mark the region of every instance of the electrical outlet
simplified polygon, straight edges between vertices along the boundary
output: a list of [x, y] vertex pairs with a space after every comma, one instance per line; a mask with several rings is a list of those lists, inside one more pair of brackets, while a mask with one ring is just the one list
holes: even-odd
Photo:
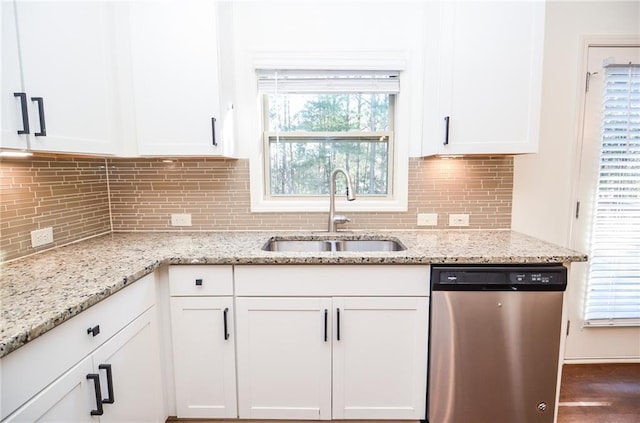
[[417, 225], [420, 226], [437, 226], [438, 220], [438, 214], [436, 213], [418, 213], [417, 216]]
[[192, 226], [191, 218], [191, 214], [171, 214], [171, 226]]
[[31, 231], [31, 243], [33, 248], [48, 244], [53, 242], [53, 232], [52, 227], [48, 227], [42, 229]]
[[469, 226], [469, 214], [449, 214], [449, 226], [453, 227], [455, 226], [460, 227], [464, 227]]

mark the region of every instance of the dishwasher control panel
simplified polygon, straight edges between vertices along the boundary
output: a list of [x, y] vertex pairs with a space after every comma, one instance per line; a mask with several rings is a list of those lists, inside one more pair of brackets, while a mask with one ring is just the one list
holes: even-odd
[[490, 265], [471, 265], [465, 266], [457, 265], [453, 266], [440, 265], [431, 267], [432, 290], [462, 290], [481, 291], [485, 290], [524, 291], [564, 291], [566, 287], [567, 272], [565, 267], [561, 265], [504, 265], [500, 266]]

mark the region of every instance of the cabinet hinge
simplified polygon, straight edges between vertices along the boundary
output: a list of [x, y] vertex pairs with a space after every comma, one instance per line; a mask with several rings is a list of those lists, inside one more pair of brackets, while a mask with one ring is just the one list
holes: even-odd
[[580, 218], [579, 217], [580, 207], [580, 203], [578, 200], [576, 203], [575, 216], [576, 219]]

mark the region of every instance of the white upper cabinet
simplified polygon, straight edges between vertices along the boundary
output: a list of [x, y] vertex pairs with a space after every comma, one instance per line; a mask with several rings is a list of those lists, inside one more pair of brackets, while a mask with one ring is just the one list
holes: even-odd
[[1, 38], [1, 53], [2, 57], [1, 70], [1, 120], [0, 147], [4, 148], [27, 149], [27, 135], [17, 133], [25, 131], [22, 113], [22, 98], [20, 93], [24, 93], [20, 72], [20, 63], [15, 16], [15, 3], [3, 1], [0, 6], [2, 15]]
[[226, 105], [222, 108], [219, 81], [217, 2], [206, 0], [173, 0], [158, 2], [130, 2], [130, 33], [133, 88], [138, 154], [155, 156], [172, 155], [216, 156], [232, 154], [230, 140], [232, 106]]
[[[19, 1], [2, 3], [2, 148], [26, 148], [30, 144], [32, 150], [39, 151], [111, 154], [116, 152], [115, 128], [117, 123], [114, 97], [116, 89], [113, 68], [113, 23], [108, 2]], [[18, 134], [26, 129], [28, 121], [29, 133]], [[26, 110], [22, 111], [22, 103], [26, 104]]]
[[[453, 1], [441, 3], [440, 28], [437, 59], [425, 63], [425, 107], [423, 155], [444, 154], [511, 154], [536, 152], [538, 144], [544, 32], [544, 2], [540, 1]], [[427, 35], [426, 45], [433, 44]], [[430, 91], [428, 87], [435, 88], [436, 92]]]

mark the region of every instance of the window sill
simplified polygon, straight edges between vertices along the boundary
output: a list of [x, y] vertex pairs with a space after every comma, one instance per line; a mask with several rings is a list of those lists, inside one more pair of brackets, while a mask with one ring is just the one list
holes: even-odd
[[[257, 201], [252, 201], [251, 208], [252, 212], [329, 212], [329, 197], [316, 199], [260, 199]], [[352, 202], [336, 197], [336, 210], [341, 213], [358, 212], [407, 212], [407, 203], [397, 199], [357, 198]]]

